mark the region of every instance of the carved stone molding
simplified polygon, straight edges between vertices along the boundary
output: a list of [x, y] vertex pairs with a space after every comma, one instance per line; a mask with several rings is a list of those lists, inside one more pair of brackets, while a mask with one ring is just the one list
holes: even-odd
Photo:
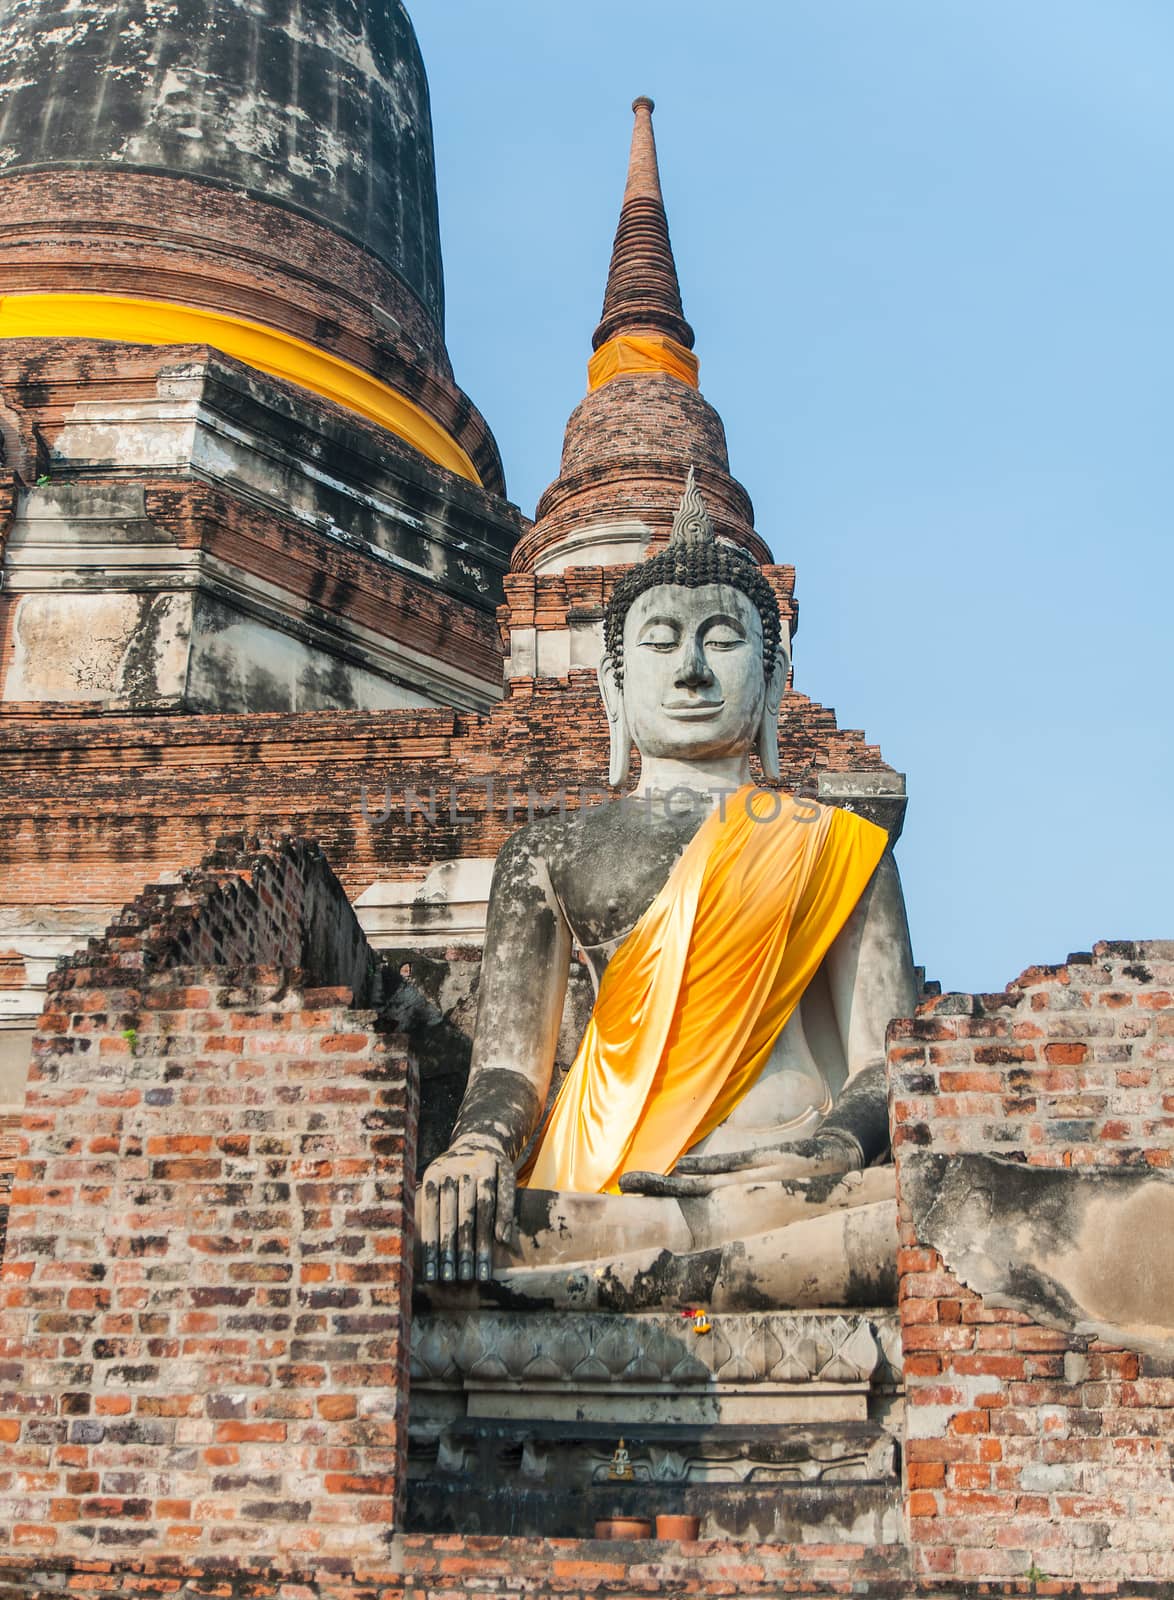
[[417, 1317], [413, 1329], [411, 1368], [412, 1384], [434, 1388], [566, 1387], [578, 1390], [617, 1385], [676, 1388], [700, 1386], [799, 1385], [855, 1386], [891, 1383], [895, 1314], [769, 1312], [711, 1316], [711, 1331], [698, 1335], [689, 1320], [673, 1313], [611, 1314], [476, 1312], [468, 1315], [426, 1314]]

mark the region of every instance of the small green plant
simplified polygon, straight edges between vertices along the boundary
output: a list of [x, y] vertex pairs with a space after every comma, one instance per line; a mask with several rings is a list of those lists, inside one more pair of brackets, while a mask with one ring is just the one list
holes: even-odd
[[1033, 1559], [1032, 1563], [1028, 1567], [1024, 1575], [1025, 1579], [1032, 1584], [1036, 1584], [1049, 1581], [1049, 1575], [1044, 1571], [1038, 1567]]
[[138, 1041], [138, 1034], [136, 1029], [132, 1026], [123, 1030], [122, 1036], [127, 1042], [132, 1052], [136, 1049]]
[[36, 488], [43, 488], [49, 486], [51, 482], [51, 477], [47, 474], [43, 474], [36, 479]]

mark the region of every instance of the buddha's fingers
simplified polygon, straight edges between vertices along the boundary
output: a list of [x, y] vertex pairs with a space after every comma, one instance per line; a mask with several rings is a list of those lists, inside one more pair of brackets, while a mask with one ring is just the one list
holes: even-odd
[[459, 1282], [472, 1282], [474, 1277], [474, 1249], [476, 1220], [477, 1188], [474, 1174], [470, 1171], [464, 1171], [459, 1175], [457, 1233], [457, 1274]]
[[516, 1220], [515, 1216], [517, 1176], [513, 1165], [507, 1159], [497, 1163], [497, 1191], [494, 1233], [497, 1242], [508, 1249], [516, 1246]]
[[480, 1175], [476, 1187], [476, 1269], [478, 1282], [487, 1282], [492, 1275], [492, 1248], [493, 1244], [495, 1211], [498, 1201], [496, 1172], [492, 1175]]
[[682, 1172], [680, 1162], [670, 1175], [636, 1171], [623, 1174], [618, 1182], [621, 1193], [678, 1198], [705, 1197], [726, 1189], [780, 1182], [793, 1185], [802, 1184], [811, 1179], [841, 1175], [844, 1170], [842, 1160], [796, 1153], [795, 1147], [785, 1147], [774, 1153], [764, 1149], [757, 1152], [757, 1159], [731, 1168], [710, 1173], [694, 1171]]
[[439, 1235], [440, 1257], [440, 1276], [442, 1282], [454, 1282], [456, 1277], [456, 1243], [459, 1197], [459, 1181], [457, 1177], [446, 1173], [440, 1181]]
[[705, 1197], [724, 1187], [743, 1186], [749, 1181], [757, 1181], [760, 1175], [769, 1170], [758, 1163], [748, 1168], [714, 1174], [692, 1173], [681, 1174], [677, 1168], [671, 1175], [636, 1171], [623, 1174], [618, 1182], [621, 1193], [653, 1197], [688, 1198]]
[[718, 1175], [771, 1165], [773, 1158], [780, 1156], [807, 1159], [816, 1155], [816, 1145], [812, 1139], [787, 1141], [781, 1140], [745, 1151], [720, 1154], [685, 1155], [678, 1160], [673, 1169], [674, 1175], [686, 1176], [701, 1175]]
[[762, 1151], [745, 1152], [681, 1157], [674, 1167], [674, 1174], [683, 1177], [721, 1174], [743, 1170], [762, 1163]]
[[420, 1194], [418, 1229], [421, 1247], [424, 1282], [436, 1282], [438, 1267], [439, 1200], [439, 1188], [436, 1180], [426, 1174], [422, 1186]]
[[623, 1174], [619, 1180], [620, 1193], [650, 1196], [685, 1197], [709, 1195], [714, 1186], [712, 1181], [705, 1177], [680, 1177], [675, 1174], [662, 1174], [636, 1171]]

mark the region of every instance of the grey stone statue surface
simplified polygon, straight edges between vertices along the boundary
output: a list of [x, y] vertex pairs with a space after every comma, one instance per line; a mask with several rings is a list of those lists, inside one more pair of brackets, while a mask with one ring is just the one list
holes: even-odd
[[[722, 1310], [882, 1304], [894, 1293], [896, 1239], [884, 1062], [885, 1031], [890, 1018], [912, 1014], [917, 994], [897, 864], [886, 850], [754, 1079], [730, 1113], [666, 1172], [625, 1170], [614, 1193], [580, 1193], [518, 1186], [518, 1171], [547, 1103], [572, 950], [580, 952], [595, 983], [663, 888], [680, 856], [707, 818], [751, 781], [750, 756], [756, 751], [768, 783], [779, 780], [778, 715], [789, 668], [789, 645], [772, 591], [751, 559], [715, 538], [691, 476], [670, 544], [620, 579], [607, 612], [600, 683], [611, 727], [611, 782], [622, 797], [568, 815], [538, 819], [513, 834], [499, 855], [492, 885], [470, 1077], [449, 1148], [425, 1172], [417, 1205], [423, 1286], [477, 1284], [476, 1295], [502, 1303], [623, 1310], [696, 1303]], [[631, 743], [640, 753], [639, 783], [628, 790]]]

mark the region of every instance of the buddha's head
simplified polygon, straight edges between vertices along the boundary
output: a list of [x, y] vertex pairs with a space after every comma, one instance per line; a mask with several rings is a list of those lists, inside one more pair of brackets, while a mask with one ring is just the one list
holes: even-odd
[[775, 595], [753, 560], [734, 545], [717, 540], [691, 469], [667, 548], [631, 569], [616, 585], [604, 616], [604, 652], [598, 673], [611, 728], [610, 782], [616, 787], [626, 781], [632, 741], [644, 756], [700, 761], [758, 751], [767, 778], [779, 777], [777, 733], [779, 707], [791, 661]]

